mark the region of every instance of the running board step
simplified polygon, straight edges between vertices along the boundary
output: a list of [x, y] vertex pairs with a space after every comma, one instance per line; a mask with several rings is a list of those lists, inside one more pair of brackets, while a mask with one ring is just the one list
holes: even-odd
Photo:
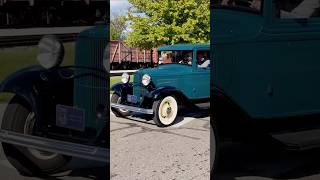
[[315, 129], [317, 130], [308, 130], [297, 132], [292, 132], [277, 134], [271, 134], [273, 135], [271, 136], [287, 145], [289, 149], [298, 150], [302, 150], [314, 148], [316, 147], [320, 147], [320, 129]]
[[18, 133], [0, 129], [0, 141], [8, 143], [25, 147], [32, 148], [45, 151], [61, 154], [69, 156], [77, 157], [85, 159], [104, 162], [109, 163], [110, 159], [110, 150], [106, 148], [102, 148], [98, 147], [90, 146], [74, 143], [56, 140], [40, 137]]

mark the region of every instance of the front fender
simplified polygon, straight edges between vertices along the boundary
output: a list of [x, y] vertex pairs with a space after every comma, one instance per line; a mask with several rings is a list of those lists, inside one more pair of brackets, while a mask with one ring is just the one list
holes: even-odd
[[34, 87], [34, 83], [38, 81], [40, 76], [40, 73], [44, 71], [43, 67], [37, 66], [31, 66], [22, 69], [12, 74], [5, 79], [1, 84], [0, 89], [0, 93], [3, 92], [12, 93], [19, 96], [28, 102], [32, 109], [36, 111], [36, 106], [37, 102], [36, 95], [37, 97], [37, 92]]
[[119, 82], [121, 83], [117, 83], [111, 87], [111, 90], [115, 92], [115, 93], [119, 95], [126, 94], [132, 94], [133, 92], [133, 84], [131, 83], [126, 83], [126, 84]]
[[162, 98], [166, 96], [172, 95], [176, 96], [179, 100], [181, 100], [185, 102], [190, 102], [186, 96], [179, 90], [174, 87], [168, 86], [166, 87], [160, 87], [155, 90], [151, 92], [151, 96], [154, 102], [155, 101], [160, 100]]
[[[5, 92], [12, 93], [24, 99], [30, 106], [35, 114], [38, 121], [36, 122], [41, 122], [41, 120], [47, 120], [51, 118], [53, 111], [55, 111], [55, 105], [59, 103], [67, 105], [72, 105], [73, 80], [61, 78], [61, 73], [65, 75], [67, 71], [73, 71], [68, 69], [54, 70], [47, 70], [39, 66], [31, 66], [20, 70], [12, 74], [3, 81], [0, 87], [0, 93]], [[68, 72], [69, 74], [73, 72]]]

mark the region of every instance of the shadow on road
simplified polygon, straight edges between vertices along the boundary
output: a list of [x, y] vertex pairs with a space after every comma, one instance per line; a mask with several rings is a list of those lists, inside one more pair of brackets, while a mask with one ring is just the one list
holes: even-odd
[[106, 166], [104, 167], [86, 168], [72, 170], [71, 172], [66, 175], [60, 176], [52, 176], [45, 179], [51, 180], [55, 180], [69, 179], [76, 179], [80, 178], [96, 180], [105, 180], [109, 178], [110, 176], [110, 168]]
[[297, 152], [276, 149], [271, 147], [261, 147], [245, 144], [226, 143], [221, 146], [219, 167], [215, 176], [214, 179], [231, 180], [239, 179], [243, 180], [250, 179], [275, 179], [279, 180], [294, 179], [304, 180], [305, 179], [320, 179], [320, 149]]
[[[180, 110], [180, 111], [176, 121], [173, 125], [181, 122], [186, 118], [194, 118], [198, 119], [205, 118], [210, 116], [210, 112], [209, 109], [196, 109], [184, 108]], [[153, 115], [149, 115], [138, 113], [132, 113], [131, 116], [126, 118], [127, 119], [138, 122], [153, 125], [157, 126], [156, 125], [152, 120], [153, 120]], [[134, 118], [138, 118], [139, 119], [134, 119]]]

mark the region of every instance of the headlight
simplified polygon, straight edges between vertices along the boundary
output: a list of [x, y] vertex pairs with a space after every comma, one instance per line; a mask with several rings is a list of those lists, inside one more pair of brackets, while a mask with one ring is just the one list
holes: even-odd
[[127, 73], [123, 73], [122, 76], [121, 81], [124, 83], [128, 83], [130, 80], [130, 75]]
[[150, 75], [146, 74], [144, 75], [143, 75], [142, 79], [142, 83], [144, 86], [148, 86], [150, 84], [151, 80], [151, 79]]
[[38, 48], [38, 52], [37, 59], [40, 65], [45, 68], [48, 69], [52, 69], [50, 68], [56, 67], [60, 65], [63, 59], [64, 53], [64, 47], [62, 43], [54, 36], [52, 35], [47, 35], [49, 36], [45, 36], [39, 41]]

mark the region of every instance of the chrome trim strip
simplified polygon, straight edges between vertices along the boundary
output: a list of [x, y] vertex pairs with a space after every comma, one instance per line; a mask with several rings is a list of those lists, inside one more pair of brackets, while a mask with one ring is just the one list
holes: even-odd
[[154, 114], [153, 109], [148, 109], [142, 108], [131, 106], [124, 105], [120, 104], [112, 103], [109, 105], [114, 108], [122, 109], [127, 110], [133, 112], [141, 113], [146, 114], [150, 114], [150, 115]]

